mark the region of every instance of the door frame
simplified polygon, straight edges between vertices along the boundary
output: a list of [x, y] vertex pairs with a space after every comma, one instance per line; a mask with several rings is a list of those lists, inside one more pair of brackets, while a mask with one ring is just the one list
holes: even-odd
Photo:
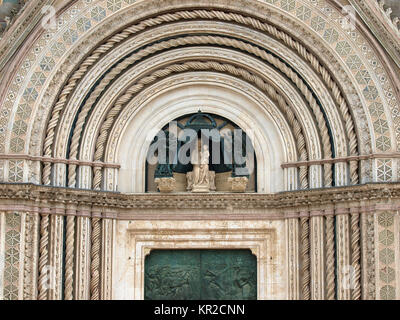
[[133, 281], [133, 300], [144, 300], [144, 289], [145, 259], [154, 249], [175, 250], [184, 249], [188, 250], [197, 249], [250, 249], [257, 259], [257, 300], [277, 299], [273, 295], [276, 282], [275, 274], [278, 261], [273, 253], [276, 252], [274, 246], [276, 235], [274, 229], [193, 229], [186, 230], [157, 229], [143, 229], [129, 230], [129, 236], [130, 248], [134, 248], [133, 260], [129, 265], [127, 274], [133, 276], [126, 279], [128, 281]]

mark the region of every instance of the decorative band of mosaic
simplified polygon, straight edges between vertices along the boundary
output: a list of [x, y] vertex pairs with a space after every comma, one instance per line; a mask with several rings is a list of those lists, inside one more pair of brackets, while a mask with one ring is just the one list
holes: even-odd
[[329, 159], [314, 160], [294, 162], [288, 163], [284, 163], [280, 166], [283, 168], [292, 168], [304, 166], [308, 166], [326, 164], [331, 164], [344, 162], [355, 161], [367, 160], [376, 159], [396, 159], [400, 158], [400, 153], [377, 153], [375, 154], [363, 155], [355, 156], [341, 157]]
[[[19, 154], [0, 154], [0, 160], [15, 160], [38, 161], [45, 163], [64, 164], [81, 166], [85, 166], [105, 168], [111, 168], [120, 169], [122, 165], [113, 163], [106, 163], [99, 161], [84, 161], [72, 159], [53, 158], [49, 157], [34, 156]], [[304, 161], [284, 163], [280, 166], [283, 168], [294, 168], [304, 166], [320, 165], [325, 164], [330, 164], [353, 161], [369, 160], [374, 159], [400, 159], [400, 153], [378, 153], [376, 154], [362, 155], [336, 158]]]
[[108, 163], [97, 161], [94, 162], [90, 161], [85, 161], [70, 159], [52, 158], [48, 157], [34, 156], [27, 155], [5, 154], [0, 154], [0, 160], [19, 160], [34, 161], [38, 161], [46, 163], [64, 164], [82, 166], [98, 167], [105, 168], [112, 168], [119, 169], [122, 167], [118, 164]]

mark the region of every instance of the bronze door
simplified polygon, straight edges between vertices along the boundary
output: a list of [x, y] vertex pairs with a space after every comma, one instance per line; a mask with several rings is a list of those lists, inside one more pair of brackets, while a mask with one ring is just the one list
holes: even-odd
[[146, 258], [145, 265], [145, 300], [257, 300], [257, 260], [250, 250], [155, 250]]

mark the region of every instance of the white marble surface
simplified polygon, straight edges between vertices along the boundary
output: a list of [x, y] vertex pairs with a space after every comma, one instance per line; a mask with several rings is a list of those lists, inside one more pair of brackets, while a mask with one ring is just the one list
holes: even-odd
[[240, 221], [133, 221], [118, 221], [117, 226], [116, 240], [114, 248], [113, 291], [113, 299], [129, 300], [134, 299], [143, 299], [144, 289], [144, 260], [146, 255], [150, 253], [152, 249], [250, 249], [257, 256], [258, 266], [258, 299], [287, 299], [287, 269], [285, 229], [285, 221], [264, 221], [260, 222]]

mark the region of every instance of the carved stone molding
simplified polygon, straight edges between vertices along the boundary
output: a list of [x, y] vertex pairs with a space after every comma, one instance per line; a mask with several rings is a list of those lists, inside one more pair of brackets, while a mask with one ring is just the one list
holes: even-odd
[[49, 300], [62, 300], [62, 275], [63, 245], [64, 241], [63, 237], [64, 227], [64, 217], [57, 215], [52, 215], [50, 221], [50, 238], [49, 253], [50, 279], [51, 287], [48, 289], [49, 293]]
[[310, 224], [310, 231], [311, 271], [311, 294], [312, 300], [325, 300], [325, 272], [324, 268], [325, 264], [325, 250], [324, 217], [320, 216], [315, 217], [311, 217]]
[[337, 264], [337, 300], [351, 300], [351, 290], [352, 275], [350, 252], [350, 219], [348, 214], [339, 215], [336, 221], [337, 252], [338, 258], [336, 262]]
[[[335, 215], [347, 214], [345, 207], [361, 207], [362, 214], [371, 213], [381, 208], [396, 210], [400, 207], [400, 183], [382, 183], [324, 189], [318, 189], [267, 194], [251, 193], [241, 194], [221, 193], [199, 194], [184, 193], [174, 194], [124, 194], [120, 193], [41, 186], [29, 184], [0, 184], [0, 211], [15, 210], [34, 212], [45, 211], [51, 214], [65, 215], [65, 211], [58, 204], [68, 201], [74, 202], [78, 205], [76, 215], [82, 217], [93, 217], [92, 210], [86, 209], [94, 206], [103, 208], [95, 216], [110, 219], [148, 219], [150, 213], [157, 209], [160, 218], [169, 219], [168, 211], [175, 208], [177, 212], [182, 212], [181, 219], [191, 217], [206, 218], [208, 210], [212, 209], [218, 214], [214, 217], [224, 218], [227, 213], [234, 219], [236, 213], [242, 218], [241, 214], [245, 214], [249, 219], [280, 219], [300, 217], [302, 209], [305, 205], [309, 207], [311, 212], [321, 210], [321, 217], [327, 214], [322, 210], [328, 205], [340, 203], [340, 208], [336, 209]], [[42, 202], [38, 207], [38, 200]], [[366, 206], [365, 201], [370, 202]]]
[[90, 219], [86, 217], [77, 217], [77, 237], [75, 273], [75, 299], [80, 300], [88, 300], [90, 297], [90, 235]]
[[133, 224], [126, 231], [129, 235], [125, 250], [121, 250], [124, 254], [123, 258], [132, 261], [117, 271], [120, 276], [117, 281], [126, 285], [116, 286], [115, 295], [117, 299], [130, 299], [141, 300], [144, 296], [144, 266], [145, 258], [153, 249], [207, 249], [212, 248], [229, 249], [236, 248], [250, 249], [257, 257], [258, 284], [257, 288], [258, 292], [257, 296], [259, 300], [278, 298], [287, 298], [281, 282], [271, 280], [282, 275], [282, 268], [275, 268], [283, 260], [279, 253], [278, 244], [275, 240], [277, 236], [275, 228], [233, 229], [229, 228], [214, 228], [203, 222], [197, 229], [176, 227], [164, 229], [140, 228]]

